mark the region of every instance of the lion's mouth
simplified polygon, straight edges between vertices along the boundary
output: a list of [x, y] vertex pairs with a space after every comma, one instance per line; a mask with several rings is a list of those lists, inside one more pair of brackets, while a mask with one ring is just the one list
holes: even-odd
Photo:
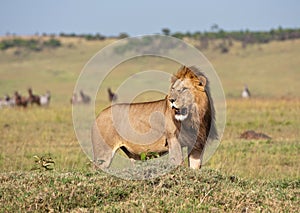
[[172, 105], [172, 109], [175, 109], [175, 115], [183, 115], [183, 116], [187, 115], [187, 109], [188, 108], [184, 107], [180, 109], [173, 106]]

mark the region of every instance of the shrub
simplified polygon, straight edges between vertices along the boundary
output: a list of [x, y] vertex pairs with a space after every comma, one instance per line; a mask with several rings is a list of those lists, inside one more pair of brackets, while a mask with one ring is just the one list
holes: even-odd
[[18, 38], [14, 38], [12, 39], [5, 39], [0, 42], [0, 50], [5, 50], [11, 48], [17, 47], [18, 48], [23, 48], [35, 51], [41, 51], [44, 47], [49, 48], [56, 48], [61, 46], [61, 42], [58, 40], [54, 38], [52, 38], [49, 40], [42, 42], [41, 40], [35, 39], [26, 39]]
[[60, 47], [61, 46], [61, 42], [59, 40], [52, 38], [49, 40], [44, 42], [43, 44], [44, 46], [53, 48]]

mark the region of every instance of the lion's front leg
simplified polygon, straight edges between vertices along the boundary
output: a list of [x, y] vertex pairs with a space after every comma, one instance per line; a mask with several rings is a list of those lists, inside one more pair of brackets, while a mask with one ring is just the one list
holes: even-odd
[[189, 167], [193, 169], [200, 169], [201, 167], [201, 163], [202, 159], [200, 158], [202, 158], [201, 151], [196, 149], [192, 149], [188, 156], [188, 159]]
[[168, 139], [169, 151], [169, 157], [170, 163], [174, 165], [178, 165], [182, 164], [183, 161], [182, 150], [181, 146], [177, 138], [175, 136]]

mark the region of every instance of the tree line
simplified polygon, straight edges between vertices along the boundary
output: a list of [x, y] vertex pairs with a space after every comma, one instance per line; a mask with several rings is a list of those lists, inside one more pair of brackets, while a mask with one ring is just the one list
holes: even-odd
[[300, 39], [300, 28], [294, 28], [296, 29], [279, 27], [276, 29], [272, 29], [268, 31], [252, 31], [248, 30], [232, 31], [225, 31], [217, 26], [219, 25], [213, 25], [210, 31], [202, 32], [198, 31], [193, 33], [189, 32], [184, 33], [178, 32], [173, 33], [167, 28], [163, 28], [161, 32], [165, 35], [169, 35], [180, 39], [187, 38], [191, 38], [200, 41], [199, 49], [207, 49], [211, 42], [218, 40], [219, 41], [217, 48], [219, 48], [222, 53], [227, 53], [232, 45], [233, 45], [233, 41], [237, 41], [242, 43], [242, 47], [245, 48], [251, 44], [260, 44], [267, 43], [273, 41], [280, 41], [296, 39]]
[[17, 37], [12, 37], [14, 38], [10, 38], [2, 39], [0, 42], [0, 50], [5, 50], [11, 48], [17, 47], [18, 48], [23, 48], [35, 51], [40, 51], [44, 49], [45, 48], [54, 48], [59, 47], [61, 46], [61, 42], [57, 39], [53, 38], [47, 39], [49, 40], [44, 40], [33, 38], [29, 39], [25, 39]]
[[110, 38], [121, 39], [129, 37], [130, 36], [126, 33], [121, 33], [117, 36], [106, 36], [99, 33], [93, 34], [83, 34], [67, 33], [60, 33], [59, 36], [62, 37], [72, 37], [83, 38], [87, 40], [104, 40]]
[[270, 41], [277, 40], [283, 41], [284, 40], [295, 39], [300, 38], [300, 28], [298, 29], [284, 29], [280, 27], [277, 29], [272, 29], [269, 31], [251, 31], [247, 30], [235, 31], [229, 31], [227, 32], [221, 29], [214, 31], [201, 32], [199, 31], [192, 33], [188, 32], [184, 33], [178, 32], [172, 34], [167, 32], [169, 32], [166, 28], [162, 29], [163, 34], [170, 35], [181, 39], [185, 37], [188, 37], [196, 39], [206, 38], [209, 39], [226, 39], [230, 38], [239, 41], [244, 41], [246, 40], [252, 43], [266, 43]]
[[[272, 29], [268, 31], [252, 31], [248, 30], [232, 31], [226, 31], [220, 28], [216, 25], [213, 25], [210, 31], [203, 31], [205, 32], [197, 31], [192, 33], [190, 32], [182, 33], [184, 32], [177, 32], [171, 33], [171, 30], [167, 28], [163, 28], [160, 33], [162, 34], [175, 37], [180, 39], [187, 38], [192, 38], [198, 40], [202, 40], [207, 39], [211, 40], [218, 39], [230, 39], [243, 42], [250, 43], [267, 43], [275, 40], [280, 41], [300, 38], [300, 28], [294, 28], [296, 29], [279, 27], [276, 29]], [[93, 34], [81, 34], [69, 33], [71, 34], [63, 33], [58, 34], [62, 37], [79, 37], [84, 38], [87, 40], [103, 40], [107, 38], [125, 38], [130, 36], [126, 33], [121, 33], [117, 36], [105, 36], [99, 33]]]
[[[214, 24], [209, 31], [199, 32], [201, 31], [191, 32], [176, 32], [172, 33], [170, 29], [164, 27], [161, 31], [161, 34], [175, 37], [180, 39], [187, 38], [191, 38], [195, 40], [199, 41], [200, 45], [197, 47], [200, 49], [207, 49], [212, 41], [219, 40], [218, 48], [224, 53], [228, 52], [234, 41], [238, 41], [242, 43], [243, 48], [250, 44], [258, 44], [267, 43], [271, 41], [282, 41], [287, 40], [296, 39], [300, 38], [300, 28], [285, 28], [279, 27], [276, 29], [272, 29], [268, 31], [252, 31], [248, 30], [232, 31], [226, 31], [218, 27], [218, 25]], [[61, 46], [61, 42], [55, 38], [56, 34], [50, 34], [50, 39], [48, 40], [42, 40], [38, 38], [26, 39], [19, 38], [13, 35], [12, 38], [5, 38], [0, 41], [0, 50], [5, 50], [14, 47], [23, 47], [31, 50], [38, 51], [42, 50], [44, 48], [55, 48]], [[121, 33], [117, 36], [106, 36], [99, 33], [93, 34], [60, 33], [58, 36], [63, 37], [74, 37], [83, 38], [87, 40], [104, 40], [110, 38], [120, 39], [129, 37], [128, 33]], [[43, 33], [42, 36], [49, 36], [45, 33]]]

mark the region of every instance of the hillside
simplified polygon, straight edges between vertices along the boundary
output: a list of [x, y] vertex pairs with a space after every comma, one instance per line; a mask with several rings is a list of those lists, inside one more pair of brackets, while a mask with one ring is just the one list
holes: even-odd
[[[213, 47], [218, 45], [217, 41], [211, 44], [209, 49], [203, 52], [215, 68], [222, 82], [227, 98], [235, 98], [239, 96], [244, 84], [247, 84], [255, 97], [266, 98], [300, 98], [299, 92], [300, 87], [298, 82], [300, 62], [298, 59], [300, 54], [300, 40], [277, 41], [274, 41], [267, 44], [257, 44], [249, 45], [244, 49], [239, 42], [234, 42], [228, 53], [222, 53]], [[77, 78], [87, 61], [102, 48], [114, 41], [113, 39], [101, 41], [88, 41], [82, 38], [59, 38], [63, 46], [53, 49], [46, 49], [38, 52], [21, 49], [11, 49], [0, 51], [0, 95], [12, 94], [16, 89], [25, 94], [28, 87], [32, 87], [38, 93], [43, 93], [47, 90], [52, 90], [54, 103], [66, 104], [70, 98]], [[121, 66], [122, 72], [131, 72], [139, 67], [135, 64], [125, 66]], [[116, 88], [118, 85], [116, 78], [105, 83]], [[193, 44], [197, 46], [197, 42], [187, 39], [189, 43]], [[159, 67], [162, 69], [167, 69], [166, 64]], [[177, 68], [174, 66], [174, 73]]]

